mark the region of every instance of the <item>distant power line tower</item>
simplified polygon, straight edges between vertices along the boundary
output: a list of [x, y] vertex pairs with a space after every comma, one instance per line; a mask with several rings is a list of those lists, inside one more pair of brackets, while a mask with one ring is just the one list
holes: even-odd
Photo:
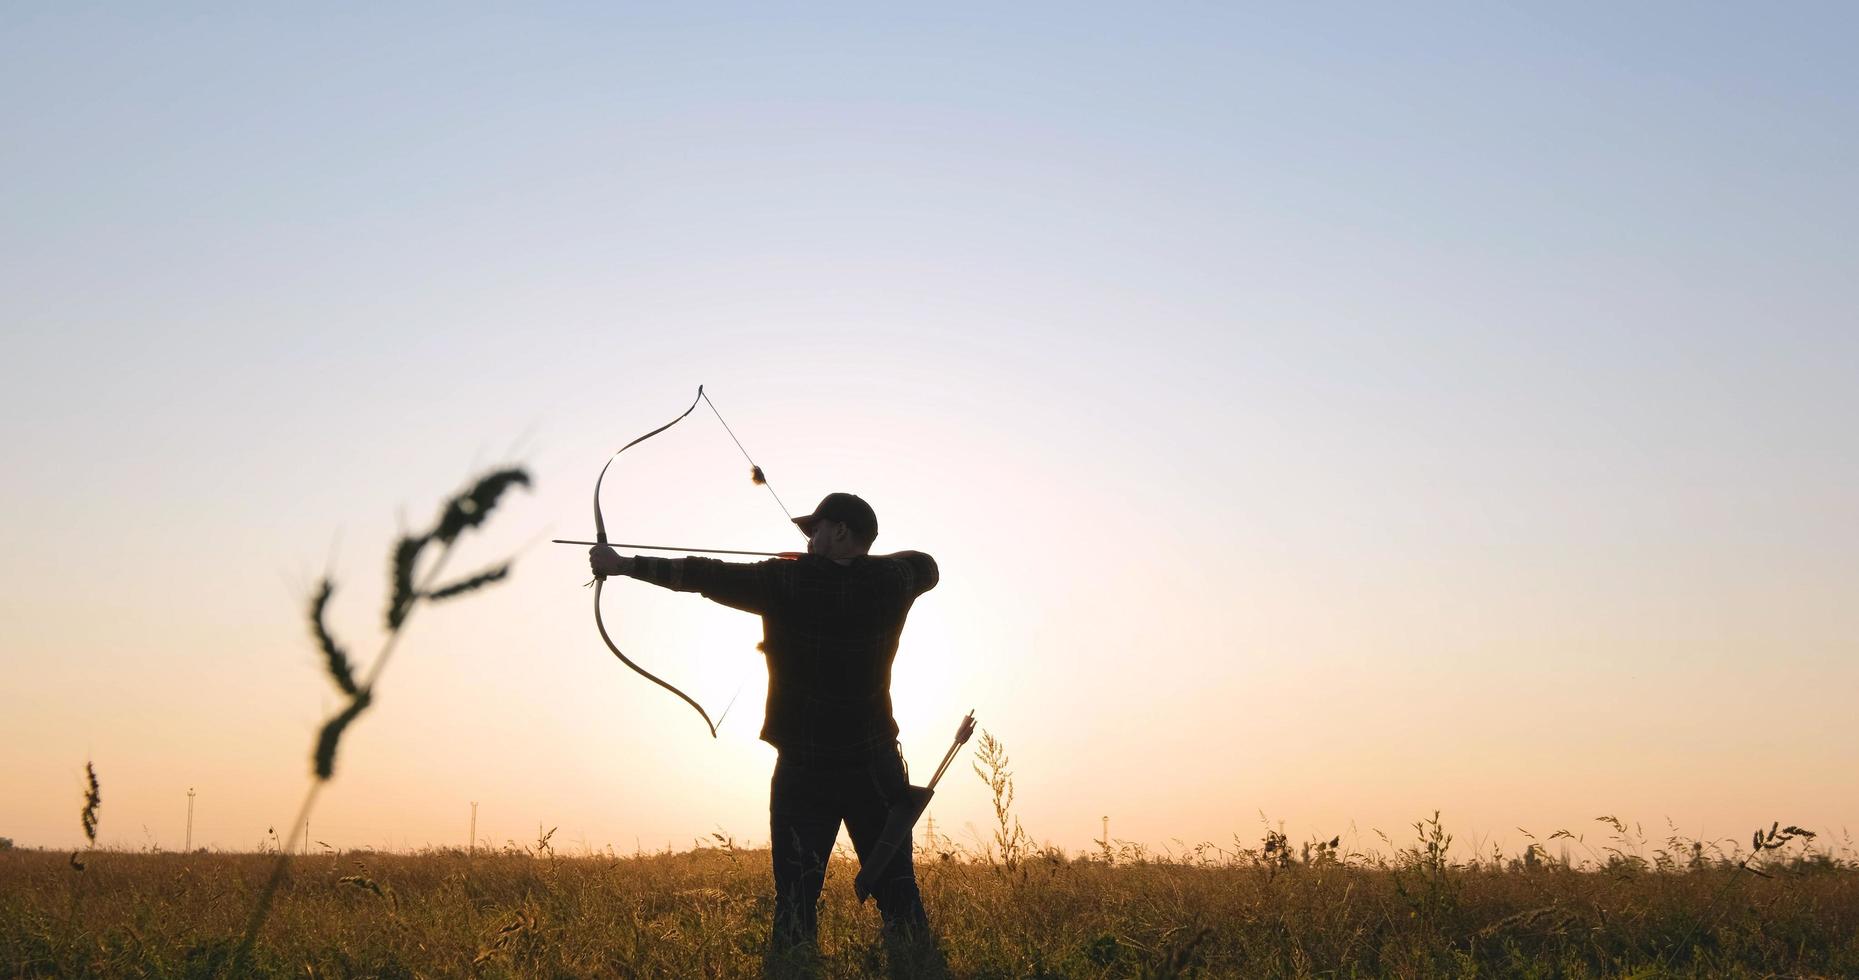
[[184, 849], [184, 853], [192, 853], [191, 840], [195, 800], [195, 789], [191, 786], [187, 792], [187, 814]]
[[473, 855], [475, 851], [475, 829], [477, 816], [478, 802], [473, 800], [470, 804], [471, 811], [470, 822], [470, 828], [468, 836], [468, 857]]

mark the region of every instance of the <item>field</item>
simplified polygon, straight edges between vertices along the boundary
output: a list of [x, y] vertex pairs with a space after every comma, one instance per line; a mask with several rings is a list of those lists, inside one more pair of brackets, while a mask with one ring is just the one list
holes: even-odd
[[[935, 934], [934, 948], [891, 948], [880, 934], [876, 911], [853, 901], [849, 855], [829, 866], [818, 950], [808, 957], [766, 957], [773, 907], [768, 852], [741, 848], [722, 834], [686, 853], [560, 855], [548, 833], [495, 851], [293, 853], [321, 788], [333, 777], [342, 731], [371, 704], [374, 684], [414, 607], [472, 593], [505, 578], [507, 563], [443, 586], [437, 578], [455, 538], [482, 522], [504, 490], [529, 481], [521, 469], [494, 471], [445, 505], [432, 531], [402, 537], [390, 551], [394, 581], [383, 648], [361, 672], [322, 619], [334, 585], [326, 578], [308, 603], [311, 632], [346, 706], [326, 720], [314, 745], [314, 777], [288, 836], [266, 853], [51, 852], [18, 848], [0, 837], [0, 977], [554, 978], [577, 977], [933, 976], [1027, 978], [1400, 976], [1455, 977], [1859, 976], [1859, 860], [1849, 839], [1832, 845], [1801, 828], [1774, 823], [1743, 841], [1650, 840], [1638, 827], [1604, 816], [1585, 832], [1559, 831], [1513, 855], [1457, 849], [1437, 813], [1412, 825], [1412, 835], [1367, 846], [1335, 838], [1295, 843], [1269, 827], [1256, 842], [1183, 846], [1160, 854], [1108, 838], [1086, 855], [1037, 846], [1013, 813], [1013, 779], [1004, 745], [981, 731], [972, 766], [992, 792], [992, 837], [967, 848], [923, 826], [918, 874]], [[80, 827], [95, 845], [102, 797], [96, 767], [87, 764]], [[439, 553], [420, 575], [417, 558], [431, 547]]]
[[[919, 876], [949, 974], [960, 977], [1315, 976], [1859, 976], [1859, 874], [1846, 847], [1837, 855], [1775, 827], [1757, 833], [1753, 850], [1672, 843], [1645, 852], [1623, 825], [1578, 863], [1551, 857], [1539, 846], [1517, 857], [1449, 861], [1448, 836], [1436, 821], [1422, 821], [1412, 844], [1393, 845], [1385, 856], [1342, 852], [1329, 840], [1291, 846], [1276, 832], [1249, 846], [1203, 846], [1159, 857], [1128, 846], [1085, 857], [1026, 849], [924, 855]], [[545, 840], [500, 852], [332, 853], [295, 858], [243, 975], [274, 977], [440, 977], [761, 976], [772, 905], [767, 851], [742, 850], [726, 839], [682, 854], [558, 856]], [[86, 852], [77, 871], [67, 853], [0, 850], [0, 974], [9, 977], [202, 977], [221, 975], [276, 857], [262, 854]], [[829, 978], [882, 974], [889, 962], [873, 907], [853, 903], [850, 862], [840, 858], [829, 871], [816, 970]]]

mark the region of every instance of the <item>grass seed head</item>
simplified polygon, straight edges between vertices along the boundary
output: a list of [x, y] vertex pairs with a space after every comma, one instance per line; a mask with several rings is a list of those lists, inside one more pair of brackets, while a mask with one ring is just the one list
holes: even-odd
[[96, 839], [96, 831], [98, 824], [98, 812], [101, 802], [99, 782], [92, 763], [87, 760], [86, 767], [87, 787], [84, 798], [84, 804], [81, 814], [81, 823], [87, 840], [94, 846]]
[[324, 617], [327, 605], [333, 593], [333, 581], [326, 575], [311, 603], [310, 616], [312, 632], [325, 659], [327, 668], [333, 680], [341, 690], [352, 697], [359, 693], [349, 661], [345, 652], [337, 643], [327, 628]]
[[344, 730], [371, 703], [371, 695], [364, 691], [355, 697], [347, 707], [324, 725], [319, 735], [314, 755], [314, 770], [317, 779], [326, 781], [332, 776], [337, 745]]
[[424, 535], [405, 535], [397, 542], [391, 557], [391, 574], [393, 589], [388, 606], [386, 617], [387, 626], [390, 631], [398, 630], [410, 610], [417, 595], [414, 579], [416, 564], [420, 554], [431, 538]]
[[472, 488], [449, 501], [443, 509], [438, 523], [431, 536], [442, 543], [450, 544], [465, 530], [481, 525], [495, 507], [499, 499], [506, 490], [516, 486], [529, 487], [531, 482], [527, 472], [520, 468], [509, 468], [492, 472], [480, 478]]
[[506, 562], [478, 574], [436, 589], [425, 594], [425, 598], [431, 600], [443, 600], [471, 592], [504, 579], [510, 572], [512, 563]]

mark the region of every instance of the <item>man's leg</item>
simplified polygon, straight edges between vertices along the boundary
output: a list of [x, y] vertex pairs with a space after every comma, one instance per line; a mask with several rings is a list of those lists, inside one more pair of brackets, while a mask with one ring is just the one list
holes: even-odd
[[[905, 804], [909, 800], [908, 779], [901, 755], [894, 750], [875, 758], [862, 780], [849, 781], [845, 810], [846, 826], [861, 863], [870, 859], [893, 804]], [[873, 890], [887, 932], [906, 931], [928, 934], [928, 922], [915, 877], [911, 841], [906, 839], [890, 860]]]
[[818, 772], [784, 757], [778, 758], [771, 782], [771, 847], [776, 896], [770, 952], [779, 954], [816, 941], [818, 904], [823, 885], [825, 868], [840, 823], [829, 784]]
[[[948, 975], [946, 962], [929, 925], [915, 877], [911, 841], [906, 840], [891, 858], [873, 891], [884, 923], [884, 936], [890, 976], [907, 980], [938, 980]], [[847, 785], [846, 825], [862, 864], [872, 857], [893, 803], [909, 801], [907, 772], [900, 754], [894, 751], [874, 761], [861, 783]]]

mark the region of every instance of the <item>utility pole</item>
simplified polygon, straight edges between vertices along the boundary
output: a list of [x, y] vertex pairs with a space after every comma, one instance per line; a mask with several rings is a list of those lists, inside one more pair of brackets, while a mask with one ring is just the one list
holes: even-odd
[[475, 851], [475, 830], [477, 817], [478, 801], [471, 801], [470, 805], [471, 809], [470, 826], [470, 830], [468, 836], [468, 857], [474, 855]]
[[185, 838], [183, 853], [192, 853], [191, 838], [194, 811], [195, 789], [191, 786], [187, 792], [187, 800], [188, 798]]

